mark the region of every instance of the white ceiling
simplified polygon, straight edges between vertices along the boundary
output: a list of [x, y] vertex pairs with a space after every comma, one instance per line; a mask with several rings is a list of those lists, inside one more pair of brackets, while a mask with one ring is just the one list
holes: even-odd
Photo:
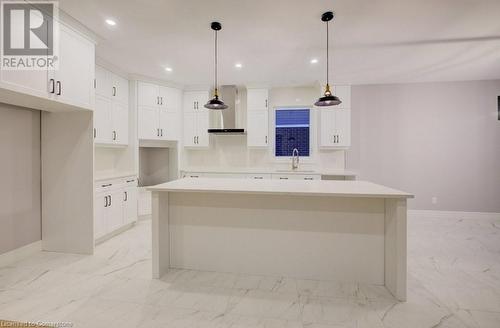
[[[210, 22], [217, 19], [224, 26], [219, 35], [220, 63], [220, 84], [285, 86], [310, 84], [324, 79], [325, 49], [325, 26], [319, 18], [324, 11], [333, 10], [337, 15], [332, 25], [333, 60], [332, 79], [340, 83], [361, 84], [492, 79], [500, 78], [500, 0], [224, 0], [60, 0], [60, 7], [89, 28], [102, 38], [97, 47], [97, 55], [126, 72], [174, 82], [183, 85], [209, 85], [213, 79], [213, 33], [210, 29]], [[116, 20], [117, 24], [114, 28], [105, 24], [107, 17]], [[310, 64], [310, 58], [319, 58], [319, 64]], [[239, 70], [233, 66], [240, 61], [244, 67]], [[165, 65], [174, 68], [170, 73], [164, 70]]]

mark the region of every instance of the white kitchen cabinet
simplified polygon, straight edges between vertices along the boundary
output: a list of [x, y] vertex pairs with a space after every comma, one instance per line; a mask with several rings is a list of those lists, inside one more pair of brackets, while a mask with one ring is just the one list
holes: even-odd
[[59, 44], [59, 65], [58, 70], [49, 70], [49, 91], [53, 99], [74, 106], [91, 109], [94, 109], [94, 97], [95, 93], [94, 88], [95, 64], [95, 47], [93, 43], [74, 30], [60, 23]]
[[139, 82], [138, 87], [138, 102], [139, 108], [138, 113], [139, 135], [139, 139], [146, 140], [179, 140], [180, 134], [180, 104], [181, 92], [177, 89], [155, 85], [150, 83]]
[[140, 82], [138, 84], [138, 106], [144, 106], [155, 107], [159, 105], [160, 101], [159, 100], [159, 86], [150, 83]]
[[346, 148], [350, 146], [351, 140], [350, 132], [351, 128], [350, 109], [326, 108], [320, 109], [319, 136], [319, 146], [322, 148]]
[[268, 123], [268, 110], [263, 110], [265, 111], [259, 110], [261, 111], [247, 111], [247, 146], [255, 148], [260, 147], [268, 147], [268, 134], [269, 130]]
[[208, 92], [186, 92], [183, 99], [184, 107], [184, 115], [183, 119], [184, 129], [183, 135], [184, 139], [184, 146], [192, 148], [205, 148], [209, 147], [210, 139], [208, 132], [209, 124], [209, 111], [203, 107], [208, 97]]
[[94, 235], [95, 239], [99, 239], [111, 234], [124, 227], [136, 221], [138, 214], [138, 194], [137, 181], [136, 177], [126, 177], [124, 178], [100, 181], [96, 186], [94, 212]]
[[94, 131], [95, 143], [101, 145], [128, 145], [129, 133], [128, 87], [128, 81], [121, 77], [101, 67], [96, 66], [95, 81], [96, 103], [94, 117]]
[[0, 70], [0, 88], [16, 93], [20, 97], [10, 97], [2, 100], [18, 106], [27, 106], [31, 108], [46, 110], [62, 110], [66, 107], [72, 107], [93, 110], [95, 102], [94, 82], [95, 58], [95, 44], [87, 38], [61, 21], [59, 32], [59, 52], [57, 58], [57, 69], [52, 68], [41, 70]]
[[263, 148], [268, 146], [269, 139], [268, 136], [269, 131], [268, 120], [268, 89], [247, 89], [247, 146], [253, 148]]
[[122, 145], [127, 145], [129, 136], [128, 130], [129, 126], [128, 113], [128, 106], [121, 102], [112, 102], [112, 140], [115, 144]]
[[272, 179], [277, 180], [321, 180], [321, 175], [317, 174], [272, 174]]
[[268, 90], [266, 89], [247, 89], [247, 110], [248, 112], [253, 111], [267, 110], [268, 108]]
[[113, 140], [113, 136], [112, 131], [113, 131], [112, 118], [112, 107], [111, 100], [103, 97], [99, 95], [96, 95], [95, 107], [94, 114], [94, 139], [95, 143], [100, 144], [111, 144]]
[[209, 111], [204, 106], [207, 102], [209, 100], [209, 96], [207, 91], [192, 91], [188, 92], [184, 92], [183, 103], [184, 112], [200, 112]]

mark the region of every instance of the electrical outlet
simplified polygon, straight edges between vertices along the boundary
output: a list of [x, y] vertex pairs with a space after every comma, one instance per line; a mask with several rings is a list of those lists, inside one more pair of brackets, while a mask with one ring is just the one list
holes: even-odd
[[437, 204], [438, 202], [438, 198], [434, 196], [433, 198], [432, 196], [431, 202], [432, 200], [432, 204]]

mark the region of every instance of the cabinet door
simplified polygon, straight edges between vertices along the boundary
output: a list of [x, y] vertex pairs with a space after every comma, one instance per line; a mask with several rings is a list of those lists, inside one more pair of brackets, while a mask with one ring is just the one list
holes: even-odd
[[198, 102], [198, 98], [195, 92], [187, 92], [185, 94], [184, 92], [183, 103], [183, 108], [184, 112], [196, 112], [198, 107], [203, 107], [204, 103], [200, 104], [196, 102]]
[[159, 105], [159, 90], [158, 86], [153, 84], [141, 82], [139, 82], [138, 89], [138, 102], [139, 106], [143, 106], [156, 107]]
[[124, 225], [137, 221], [138, 211], [138, 191], [136, 186], [127, 186], [124, 191]]
[[[0, 69], [0, 81], [9, 88], [19, 92], [44, 98], [48, 97], [49, 87], [48, 79], [50, 78], [47, 69], [43, 70], [6, 70]], [[46, 19], [43, 26], [49, 27], [49, 25]], [[24, 30], [24, 26], [18, 26], [19, 30]], [[36, 11], [32, 11], [32, 14], [39, 16]], [[45, 58], [49, 58], [46, 54]], [[24, 23], [19, 21], [19, 24]]]
[[128, 117], [128, 108], [126, 104], [116, 101], [112, 101], [112, 109], [113, 135], [114, 143], [122, 145], [128, 145], [128, 130], [129, 126]]
[[101, 237], [106, 234], [106, 219], [108, 200], [106, 193], [95, 193], [94, 212], [94, 236], [96, 239]]
[[336, 145], [336, 140], [335, 135], [336, 131], [335, 126], [335, 110], [331, 109], [320, 109], [320, 128], [319, 143], [320, 147], [332, 147]]
[[248, 89], [247, 92], [247, 109], [248, 111], [259, 110], [263, 110], [268, 108], [268, 90], [266, 89]]
[[164, 107], [159, 110], [159, 119], [160, 135], [160, 139], [167, 140], [179, 140], [179, 128], [180, 122], [178, 113], [174, 111], [170, 111]]
[[179, 111], [180, 107], [179, 100], [179, 94], [178, 96], [179, 91], [173, 88], [165, 87], [161, 87], [160, 85], [159, 89], [160, 103], [160, 107], [165, 109], [169, 111]]
[[268, 147], [268, 111], [251, 111], [247, 113], [247, 147]]
[[189, 113], [184, 113], [184, 119], [183, 126], [184, 124], [183, 134], [184, 146], [188, 147], [192, 147], [196, 146], [197, 126], [197, 113], [191, 112], [187, 112]]
[[339, 109], [335, 111], [335, 118], [336, 136], [337, 136], [335, 145], [339, 147], [349, 147], [351, 142], [351, 137], [350, 133], [351, 121], [350, 117], [351, 117], [350, 109]]
[[76, 32], [60, 23], [59, 61], [59, 69], [54, 72], [56, 84], [54, 99], [72, 105], [84, 108], [94, 109], [94, 83], [95, 67], [94, 56], [95, 58], [94, 44]]
[[129, 89], [128, 86], [128, 80], [125, 79], [115, 74], [111, 74], [112, 84], [111, 90], [112, 94], [114, 100], [121, 102], [123, 104], [128, 104]]
[[112, 94], [112, 89], [110, 76], [110, 72], [99, 66], [96, 66], [95, 71], [95, 91], [96, 95], [103, 96], [101, 97], [111, 98]]
[[159, 131], [158, 133], [159, 125], [159, 112], [158, 108], [154, 107], [138, 107], [138, 138], [148, 140], [157, 140], [159, 137]]
[[113, 139], [112, 114], [112, 107], [111, 100], [102, 96], [98, 95], [96, 98], [94, 114], [94, 129], [95, 141], [96, 143], [109, 144], [113, 143]]
[[109, 202], [110, 203], [107, 209], [107, 219], [106, 232], [109, 233], [114, 231], [123, 226], [124, 222], [123, 217], [124, 201], [125, 197], [123, 189], [119, 189], [110, 193]]
[[197, 132], [196, 147], [205, 148], [209, 146], [209, 136], [208, 132], [209, 124], [209, 112], [207, 111], [199, 111], [201, 112], [197, 113], [196, 128]]

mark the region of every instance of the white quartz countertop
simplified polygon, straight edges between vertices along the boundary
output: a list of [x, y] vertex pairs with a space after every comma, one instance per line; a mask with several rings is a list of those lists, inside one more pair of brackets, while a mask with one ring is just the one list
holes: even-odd
[[226, 173], [233, 174], [306, 174], [314, 174], [328, 176], [356, 176], [357, 174], [353, 171], [342, 169], [307, 169], [307, 168], [295, 170], [288, 169], [264, 168], [200, 168], [193, 167], [191, 168], [184, 168], [180, 171], [186, 172], [209, 173], [218, 173], [222, 174]]
[[365, 181], [330, 181], [320, 180], [314, 181], [292, 180], [257, 180], [235, 179], [201, 178], [185, 178], [154, 186], [148, 187], [147, 190], [154, 191], [179, 192], [195, 192], [228, 193], [269, 194], [311, 196], [357, 197], [378, 198], [411, 198], [415, 197], [411, 194], [384, 186]]

